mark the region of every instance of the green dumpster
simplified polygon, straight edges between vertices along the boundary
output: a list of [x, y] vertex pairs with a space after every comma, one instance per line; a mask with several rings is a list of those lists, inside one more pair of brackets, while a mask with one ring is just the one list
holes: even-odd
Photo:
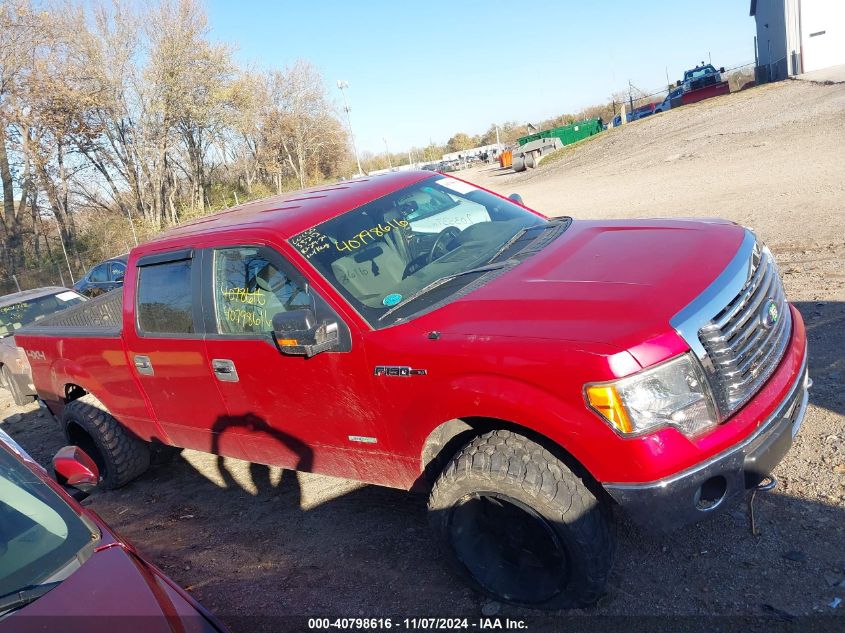
[[577, 122], [567, 125], [546, 130], [522, 137], [518, 138], [517, 142], [520, 146], [532, 141], [544, 138], [549, 138], [556, 137], [560, 139], [564, 146], [578, 141], [598, 133], [604, 129], [601, 120], [597, 118]]

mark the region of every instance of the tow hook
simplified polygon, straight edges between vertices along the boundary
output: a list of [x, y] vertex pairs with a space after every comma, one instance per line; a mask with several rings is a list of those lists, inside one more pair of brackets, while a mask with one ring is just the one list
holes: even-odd
[[753, 488], [751, 489], [751, 493], [748, 497], [748, 506], [750, 522], [750, 528], [752, 536], [759, 536], [761, 532], [757, 529], [753, 504], [757, 492], [767, 492], [776, 488], [778, 484], [777, 480], [772, 474], [768, 474]]
[[762, 481], [756, 485], [753, 489], [754, 491], [767, 492], [772, 490], [776, 488], [778, 484], [778, 480], [771, 474], [769, 474], [764, 477]]

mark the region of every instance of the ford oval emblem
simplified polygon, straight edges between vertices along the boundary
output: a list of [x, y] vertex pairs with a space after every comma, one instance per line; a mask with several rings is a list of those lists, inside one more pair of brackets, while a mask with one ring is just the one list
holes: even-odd
[[763, 326], [769, 329], [776, 325], [779, 319], [780, 315], [778, 306], [773, 299], [768, 299], [764, 304], [761, 319]]

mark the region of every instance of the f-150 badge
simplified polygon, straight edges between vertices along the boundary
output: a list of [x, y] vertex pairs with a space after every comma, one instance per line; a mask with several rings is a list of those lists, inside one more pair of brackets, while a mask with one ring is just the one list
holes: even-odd
[[403, 377], [421, 375], [427, 375], [427, 369], [412, 369], [411, 367], [403, 366], [376, 366], [374, 372], [374, 376]]

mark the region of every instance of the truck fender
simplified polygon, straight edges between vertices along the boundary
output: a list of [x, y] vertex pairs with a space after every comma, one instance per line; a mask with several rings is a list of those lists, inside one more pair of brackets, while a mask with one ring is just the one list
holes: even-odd
[[[93, 396], [107, 413], [115, 417], [110, 411], [120, 408], [112, 406], [110, 392], [95, 376], [87, 371], [76, 361], [62, 358], [54, 362], [50, 369], [51, 394], [42, 394], [42, 398], [52, 412], [58, 419], [67, 403], [87, 393]], [[117, 421], [136, 436], [146, 441], [156, 441], [166, 444], [170, 444], [168, 437], [150, 412], [148, 420], [125, 419], [122, 415]]]
[[106, 406], [102, 396], [107, 392], [98, 379], [83, 368], [78, 362], [69, 359], [59, 358], [50, 367], [50, 380], [51, 392], [47, 394], [41, 394], [43, 399], [48, 403], [52, 412], [56, 415], [60, 415], [66, 403], [82, 394], [73, 394], [73, 387], [77, 387], [87, 393], [91, 394]]
[[442, 452], [460, 448], [454, 444], [496, 427], [508, 428], [536, 438], [558, 448], [590, 472], [592, 460], [589, 447], [612, 431], [598, 420], [584, 405], [579, 407], [583, 402], [579, 385], [575, 399], [561, 397], [565, 392], [562, 384], [561, 395], [551, 393], [533, 384], [500, 375], [486, 374], [460, 376], [449, 381], [440, 391], [449, 394], [433, 406], [430, 401], [425, 404], [419, 402], [408, 408], [409, 414], [416, 411], [421, 417], [409, 420], [409, 428], [413, 434], [408, 440], [415, 449], [420, 461], [420, 471], [428, 477], [436, 466], [436, 459]]

